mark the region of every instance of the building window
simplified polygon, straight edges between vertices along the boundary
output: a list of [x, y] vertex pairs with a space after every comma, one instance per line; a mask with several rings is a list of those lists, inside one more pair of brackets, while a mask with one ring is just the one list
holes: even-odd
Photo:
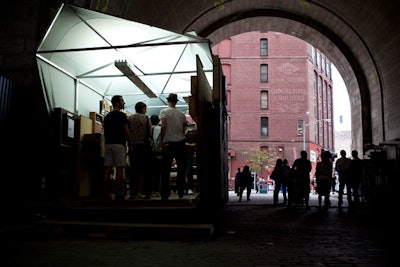
[[317, 91], [318, 76], [316, 72], [314, 70], [313, 82], [314, 94], [315, 94], [319, 93]]
[[264, 39], [260, 39], [260, 56], [268, 56], [268, 39], [262, 38]]
[[327, 72], [327, 77], [328, 75], [329, 80], [332, 80], [331, 73], [331, 65], [330, 61], [327, 60], [327, 64], [326, 68]]
[[261, 136], [268, 136], [268, 117], [261, 117]]
[[269, 82], [268, 81], [268, 65], [266, 64], [262, 64], [260, 67], [260, 82], [265, 83]]
[[312, 59], [313, 64], [316, 65], [316, 61], [315, 52], [316, 52], [314, 47], [312, 45], [311, 49], [311, 53]]
[[268, 109], [268, 91], [261, 91], [260, 98], [260, 109]]
[[318, 104], [317, 95], [314, 95], [314, 100], [313, 98], [314, 102], [314, 114], [318, 114], [318, 109], [317, 111], [318, 107]]

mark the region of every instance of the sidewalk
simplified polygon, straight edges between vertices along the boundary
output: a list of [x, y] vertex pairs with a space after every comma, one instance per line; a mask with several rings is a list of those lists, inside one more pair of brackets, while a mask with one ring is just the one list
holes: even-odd
[[[236, 204], [241, 205], [273, 205], [273, 192], [274, 191], [270, 190], [266, 193], [257, 193], [253, 188], [250, 198], [252, 200], [248, 201], [246, 199], [246, 189], [243, 193], [242, 201], [238, 203], [238, 197], [234, 191], [229, 191], [229, 200], [228, 205]], [[318, 195], [312, 192], [309, 194], [310, 198], [309, 203], [310, 207], [318, 207]], [[331, 191], [330, 197], [331, 207], [338, 207], [338, 192], [332, 193]], [[347, 199], [347, 195], [343, 195], [343, 206], [344, 208], [348, 207]], [[283, 196], [281, 192], [279, 194], [279, 201], [280, 205], [283, 205]], [[323, 204], [323, 198], [322, 200], [322, 206]]]

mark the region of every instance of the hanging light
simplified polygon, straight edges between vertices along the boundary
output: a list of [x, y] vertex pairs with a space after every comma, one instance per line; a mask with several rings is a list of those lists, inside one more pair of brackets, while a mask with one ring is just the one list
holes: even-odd
[[116, 60], [115, 62], [115, 66], [131, 81], [146, 95], [151, 98], [153, 98], [157, 97], [155, 93], [135, 74], [131, 68], [126, 60], [122, 60], [120, 61]]

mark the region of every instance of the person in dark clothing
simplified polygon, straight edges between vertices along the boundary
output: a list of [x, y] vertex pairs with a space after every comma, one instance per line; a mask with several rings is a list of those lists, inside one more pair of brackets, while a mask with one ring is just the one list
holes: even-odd
[[321, 161], [317, 163], [316, 168], [315, 174], [316, 178], [317, 188], [316, 190], [318, 194], [318, 208], [320, 211], [322, 202], [322, 197], [324, 197], [324, 207], [327, 211], [330, 205], [330, 196], [331, 180], [333, 169], [331, 160], [331, 153], [328, 151], [324, 151], [321, 156]]
[[298, 190], [298, 198], [295, 200], [297, 203], [302, 205], [304, 200], [304, 202], [307, 210], [309, 210], [309, 204], [310, 182], [310, 173], [312, 168], [311, 161], [307, 159], [308, 155], [306, 151], [301, 151], [301, 157], [295, 160], [292, 166], [293, 174], [294, 176], [295, 190]]
[[278, 205], [279, 193], [280, 192], [283, 179], [283, 163], [282, 159], [278, 158], [276, 161], [275, 167], [274, 168], [272, 172], [270, 178], [275, 181], [274, 182], [273, 202], [274, 205]]
[[238, 168], [236, 173], [235, 176], [235, 192], [237, 195], [238, 197], [240, 193], [240, 176], [241, 170], [242, 169]]
[[358, 205], [360, 200], [359, 197], [359, 189], [363, 176], [363, 161], [359, 158], [358, 153], [355, 149], [354, 151], [353, 149], [352, 154], [353, 159], [351, 161], [350, 168], [350, 172], [349, 183], [354, 199], [354, 203], [356, 206]]
[[156, 149], [153, 151], [152, 156], [151, 163], [152, 185], [152, 196], [157, 197], [161, 196], [160, 195], [160, 188], [161, 174], [162, 158], [162, 154], [160, 138], [161, 129], [160, 120], [158, 116], [159, 115], [153, 115], [150, 117], [151, 125], [152, 125], [151, 129], [151, 133], [154, 143]]
[[287, 159], [285, 159], [284, 158], [282, 168], [283, 166], [282, 173], [283, 171], [282, 180], [282, 192], [284, 200], [284, 204], [287, 204], [288, 197], [287, 195], [290, 179], [291, 166], [289, 164]]
[[252, 183], [252, 177], [249, 166], [247, 165], [245, 165], [242, 172], [240, 174], [240, 184], [239, 199], [239, 203], [242, 199], [242, 197], [244, 189], [246, 189], [247, 198], [247, 202], [248, 201], [252, 200], [250, 199]]
[[[120, 112], [124, 109], [125, 103], [123, 97], [120, 95], [114, 95], [111, 100], [113, 110], [106, 115], [103, 126], [104, 130], [105, 147], [104, 164], [103, 190], [104, 198], [106, 199], [110, 199], [113, 192], [115, 195], [115, 199], [120, 200], [124, 199], [124, 173], [126, 165], [127, 143], [129, 136], [129, 132], [127, 115], [123, 112]], [[115, 193], [110, 187], [110, 178], [113, 173], [113, 168], [116, 169], [115, 179], [116, 185]]]
[[351, 159], [347, 158], [346, 155], [346, 151], [341, 149], [340, 153], [341, 157], [340, 158], [336, 160], [335, 171], [337, 171], [339, 178], [339, 189], [338, 204], [339, 208], [341, 208], [343, 204], [343, 200], [344, 190], [346, 188], [348, 204], [351, 205], [351, 188], [349, 182], [350, 171]]
[[334, 172], [331, 178], [331, 188], [332, 194], [334, 194], [336, 190], [335, 187], [336, 189], [336, 176]]

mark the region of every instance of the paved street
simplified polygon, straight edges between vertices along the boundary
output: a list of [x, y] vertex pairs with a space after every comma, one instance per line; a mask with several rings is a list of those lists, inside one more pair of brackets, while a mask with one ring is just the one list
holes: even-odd
[[365, 209], [352, 212], [345, 206], [341, 211], [335, 205], [336, 194], [332, 196], [332, 208], [327, 211], [318, 211], [315, 205], [316, 196], [311, 194], [311, 210], [289, 208], [283, 205], [272, 206], [272, 192], [265, 194], [252, 194], [251, 201], [238, 202], [235, 194], [230, 191], [230, 200], [222, 211], [218, 232], [213, 238], [182, 238], [140, 240], [134, 238], [120, 239], [111, 239], [99, 237], [63, 237], [43, 238], [15, 233], [2, 239], [0, 266], [118, 266], [217, 266], [337, 266], [399, 266], [394, 259], [395, 244], [398, 232], [395, 227], [397, 223], [391, 214], [377, 212], [372, 213]]

